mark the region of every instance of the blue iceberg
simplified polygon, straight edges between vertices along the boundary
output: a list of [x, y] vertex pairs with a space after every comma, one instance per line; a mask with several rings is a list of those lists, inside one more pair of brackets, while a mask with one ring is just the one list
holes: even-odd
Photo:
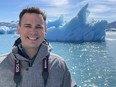
[[63, 24], [63, 17], [60, 17], [59, 19], [52, 22], [48, 22], [48, 27], [47, 31], [46, 38], [47, 39], [50, 41], [56, 41], [71, 42], [85, 42], [89, 41], [87, 42], [98, 41], [104, 41], [105, 39], [105, 31], [107, 23], [108, 22], [104, 20], [100, 21], [94, 21], [88, 22], [87, 19], [89, 15], [90, 12], [87, 10], [88, 4], [86, 4], [79, 12], [76, 16], [72, 18], [69, 22], [64, 25]]
[[53, 26], [57, 28], [60, 26], [62, 26], [63, 22], [63, 15], [62, 15], [56, 20], [52, 21], [48, 21], [47, 24], [47, 28], [53, 27]]
[[0, 34], [5, 34], [5, 31], [1, 29], [0, 30]]

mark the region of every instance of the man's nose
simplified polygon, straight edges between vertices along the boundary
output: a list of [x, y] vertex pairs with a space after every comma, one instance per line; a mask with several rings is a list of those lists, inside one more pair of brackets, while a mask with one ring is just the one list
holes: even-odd
[[32, 28], [31, 31], [32, 34], [37, 34], [37, 29], [36, 28]]

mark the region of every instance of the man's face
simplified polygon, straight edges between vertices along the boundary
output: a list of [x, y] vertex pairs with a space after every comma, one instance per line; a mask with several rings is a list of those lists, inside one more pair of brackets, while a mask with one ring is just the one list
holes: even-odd
[[24, 48], [38, 48], [41, 43], [43, 42], [45, 36], [46, 30], [46, 24], [42, 16], [43, 15], [32, 13], [25, 13], [22, 18], [21, 23], [18, 27], [18, 32], [21, 38], [22, 44]]

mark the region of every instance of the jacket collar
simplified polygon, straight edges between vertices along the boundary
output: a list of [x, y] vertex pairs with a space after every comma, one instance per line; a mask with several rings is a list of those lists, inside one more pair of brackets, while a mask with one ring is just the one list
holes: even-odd
[[[47, 58], [45, 57], [49, 55], [52, 48], [51, 45], [49, 45], [45, 40], [41, 45], [41, 46], [36, 55], [35, 61], [38, 62], [42, 62], [43, 58]], [[26, 58], [18, 53], [18, 46], [14, 46], [12, 52], [15, 57], [16, 58], [20, 60], [29, 61], [29, 60], [30, 59]]]

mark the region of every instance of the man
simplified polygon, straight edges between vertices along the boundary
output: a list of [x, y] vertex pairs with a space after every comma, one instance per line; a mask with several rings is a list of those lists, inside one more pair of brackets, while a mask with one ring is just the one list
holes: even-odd
[[46, 17], [45, 15], [39, 8], [35, 7], [31, 7], [29, 8], [23, 9], [19, 16], [18, 32], [20, 36], [15, 42], [14, 47], [11, 53], [4, 59], [0, 65], [0, 87], [76, 87], [76, 85], [74, 81], [72, 79], [69, 71], [64, 61], [60, 56], [50, 53], [51, 48], [50, 47], [49, 43], [43, 38], [45, 38], [46, 30]]

